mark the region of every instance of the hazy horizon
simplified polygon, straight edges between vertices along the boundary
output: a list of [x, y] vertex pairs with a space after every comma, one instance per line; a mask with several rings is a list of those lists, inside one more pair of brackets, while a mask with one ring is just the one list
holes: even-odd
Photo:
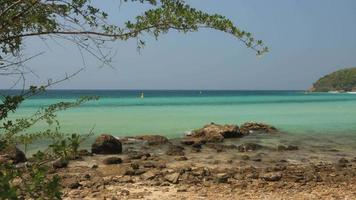
[[[110, 45], [117, 53], [113, 58], [112, 67], [98, 67], [99, 63], [92, 57], [85, 56], [85, 69], [74, 78], [50, 88], [57, 89], [130, 90], [134, 89], [139, 90], [306, 90], [319, 78], [336, 70], [356, 66], [356, 1], [350, 0], [335, 1], [331, 0], [299, 1], [295, 0], [289, 1], [278, 0], [270, 1], [257, 1], [229, 0], [216, 2], [212, 0], [187, 0], [192, 6], [210, 13], [217, 13], [225, 15], [238, 25], [241, 29], [251, 32], [255, 38], [263, 40], [272, 51], [261, 57], [257, 57], [254, 52], [244, 47], [242, 43], [228, 35], [217, 31], [205, 30], [196, 33], [180, 34], [173, 31], [156, 40], [146, 36], [147, 45], [139, 54], [136, 50], [136, 41], [116, 42]], [[48, 78], [59, 79], [67, 73], [73, 73], [84, 66], [79, 52], [76, 46], [62, 40], [55, 42], [49, 40], [30, 39], [25, 42], [24, 51], [27, 56], [31, 56], [41, 52], [46, 52], [27, 63], [34, 73], [29, 73], [26, 77], [26, 86], [44, 84]], [[131, 3], [123, 3], [119, 9], [118, 2], [113, 0], [103, 3], [96, 0], [97, 5], [108, 12], [112, 21], [120, 23], [129, 19], [143, 11], [141, 4]], [[2, 77], [0, 84], [0, 89], [9, 89], [15, 81], [15, 77]], [[21, 84], [15, 88], [22, 88]]]

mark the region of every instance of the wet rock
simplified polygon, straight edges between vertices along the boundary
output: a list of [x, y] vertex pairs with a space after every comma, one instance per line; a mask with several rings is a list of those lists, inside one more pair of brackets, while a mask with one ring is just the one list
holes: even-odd
[[167, 144], [169, 141], [166, 137], [158, 135], [143, 135], [145, 136], [140, 136], [132, 137], [132, 138], [145, 141], [149, 145], [160, 145]]
[[122, 163], [122, 159], [119, 157], [109, 157], [105, 159], [104, 158], [103, 163], [107, 165], [120, 164]]
[[25, 154], [19, 149], [15, 146], [8, 146], [6, 147], [0, 151], [0, 155], [1, 159], [0, 158], [0, 163], [9, 162], [13, 163], [14, 164], [22, 163], [27, 161]]
[[272, 173], [267, 173], [263, 175], [262, 176], [261, 178], [266, 181], [270, 181], [272, 182], [281, 180], [282, 176], [282, 174], [281, 173], [277, 173], [271, 172]]
[[197, 138], [198, 138], [203, 141], [208, 142], [213, 142], [213, 143], [217, 142], [221, 142], [226, 138], [234, 138], [241, 137], [243, 136], [240, 131], [238, 126], [234, 125], [221, 125], [212, 123], [208, 125], [207, 125], [200, 129], [193, 131], [190, 137]]
[[165, 179], [165, 180], [169, 181], [169, 182], [174, 184], [178, 183], [179, 177], [180, 177], [180, 173], [172, 173], [174, 174], [169, 174], [164, 177]]
[[262, 146], [258, 144], [252, 143], [246, 143], [242, 144], [237, 147], [240, 152], [245, 152], [254, 151], [262, 148]]
[[174, 156], [183, 156], [185, 155], [184, 151], [184, 147], [176, 145], [170, 145], [168, 148], [168, 150], [166, 152], [167, 155]]
[[95, 141], [93, 145], [92, 143], [92, 153], [99, 154], [120, 154], [122, 151], [122, 145], [120, 141], [114, 137], [110, 135], [102, 134], [104, 135], [100, 135]]
[[67, 159], [60, 158], [52, 162], [52, 165], [54, 169], [64, 168], [68, 166], [68, 162], [69, 163]]
[[270, 125], [262, 123], [250, 122], [246, 122], [240, 126], [240, 130], [243, 135], [245, 135], [256, 132], [269, 133], [276, 133], [278, 131], [277, 128], [274, 127]]

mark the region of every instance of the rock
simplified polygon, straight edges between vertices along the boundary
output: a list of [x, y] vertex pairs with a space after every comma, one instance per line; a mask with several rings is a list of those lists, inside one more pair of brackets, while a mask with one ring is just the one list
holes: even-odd
[[187, 192], [188, 190], [186, 186], [182, 186], [178, 188], [177, 191], [178, 192]]
[[243, 152], [254, 151], [262, 148], [262, 146], [258, 144], [252, 143], [246, 143], [242, 144], [237, 147], [240, 152]]
[[132, 169], [137, 170], [135, 169], [139, 169], [139, 164], [137, 163], [131, 163], [131, 165], [130, 165]]
[[52, 165], [54, 169], [64, 168], [67, 167], [69, 162], [68, 161], [68, 160], [61, 158], [58, 159], [52, 162]]
[[107, 157], [109, 158], [105, 158], [103, 161], [104, 164], [109, 165], [116, 164], [120, 164], [122, 163], [122, 159], [119, 157]]
[[249, 160], [251, 158], [247, 155], [242, 155], [241, 158], [243, 160]]
[[88, 150], [85, 149], [81, 149], [83, 150], [79, 150], [78, 153], [79, 156], [92, 156], [92, 152], [91, 154]]
[[138, 136], [132, 137], [132, 138], [140, 140], [146, 141], [148, 145], [158, 145], [167, 144], [169, 141], [166, 137], [158, 135], [146, 135], [142, 136]]
[[96, 138], [94, 145], [93, 143], [92, 146], [92, 153], [99, 154], [120, 154], [122, 151], [122, 145], [120, 141], [114, 137], [110, 135], [106, 135], [104, 134]]
[[80, 187], [81, 185], [77, 179], [75, 178], [68, 178], [70, 179], [65, 179], [62, 181], [62, 185], [65, 187], [72, 189], [76, 189]]
[[226, 138], [236, 138], [241, 137], [243, 136], [240, 131], [238, 126], [234, 125], [221, 125], [212, 123], [208, 125], [207, 125], [200, 129], [193, 131], [190, 137], [194, 138], [198, 138], [203, 141], [208, 142], [221, 142]]
[[240, 126], [240, 130], [243, 135], [247, 135], [251, 133], [257, 132], [268, 133], [276, 133], [278, 130], [274, 127], [267, 124], [262, 123], [250, 122], [246, 122]]
[[272, 182], [281, 180], [282, 176], [282, 174], [281, 173], [277, 173], [271, 172], [272, 173], [267, 173], [261, 176], [262, 179], [266, 181], [270, 181]]
[[349, 163], [349, 162], [346, 158], [342, 158], [340, 159], [339, 159], [338, 163], [343, 163], [341, 164], [345, 163]]
[[19, 149], [15, 146], [8, 146], [6, 147], [0, 151], [0, 155], [1, 159], [0, 158], [0, 163], [7, 162], [9, 161], [14, 164], [22, 163], [27, 161], [25, 154]]
[[183, 156], [185, 155], [184, 151], [184, 147], [175, 145], [170, 145], [168, 148], [168, 150], [166, 152], [167, 155], [174, 156]]
[[151, 155], [148, 153], [137, 151], [130, 151], [128, 154], [128, 158], [132, 160], [134, 160], [146, 158], [150, 157]]
[[195, 141], [193, 141], [195, 140], [185, 139], [181, 141], [181, 144], [186, 145], [191, 145], [195, 144]]
[[157, 167], [155, 163], [151, 162], [148, 162], [144, 163], [143, 167], [144, 165], [144, 168], [153, 168]]
[[98, 167], [99, 166], [95, 164], [90, 167], [93, 169], [97, 169]]
[[129, 196], [130, 195], [130, 191], [128, 190], [122, 189], [120, 193], [121, 195], [125, 196]]
[[347, 167], [347, 166], [349, 162], [346, 158], [340, 158], [337, 164], [338, 167], [342, 167], [343, 169], [343, 167]]
[[192, 145], [192, 148], [199, 149], [203, 148], [202, 147], [202, 144], [200, 143], [196, 143]]
[[156, 173], [153, 172], [153, 171], [149, 171], [145, 173], [140, 176], [145, 180], [151, 180], [155, 178], [156, 177]]
[[169, 182], [174, 184], [178, 183], [179, 178], [180, 174], [181, 173], [172, 173], [174, 174], [169, 174], [164, 177], [165, 179], [165, 180], [169, 181]]
[[188, 158], [184, 156], [181, 156], [174, 159], [177, 161], [187, 161], [188, 159]]
[[217, 174], [215, 178], [215, 182], [218, 183], [227, 183], [229, 178], [229, 175], [225, 173], [219, 173], [221, 174]]

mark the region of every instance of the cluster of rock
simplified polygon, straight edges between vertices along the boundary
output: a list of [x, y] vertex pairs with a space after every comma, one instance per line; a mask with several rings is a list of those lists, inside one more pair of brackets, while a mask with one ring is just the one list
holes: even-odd
[[[207, 125], [200, 129], [193, 131], [193, 133], [182, 140], [181, 143], [185, 145], [192, 145], [194, 152], [199, 152], [203, 144], [210, 143], [217, 143], [221, 142], [226, 138], [239, 138], [255, 132], [264, 133], [273, 133], [278, 132], [276, 128], [267, 124], [251, 122], [248, 122], [241, 125], [240, 127], [236, 125], [223, 125], [212, 123]], [[149, 135], [129, 137], [125, 137], [119, 139], [107, 134], [103, 134], [97, 137], [91, 148], [91, 153], [84, 150], [78, 153], [84, 157], [85, 156], [93, 154], [120, 154], [123, 150], [123, 144], [128, 144], [142, 142], [149, 145], [149, 146], [170, 144], [170, 141], [166, 137], [158, 135]], [[10, 161], [15, 164], [27, 161], [24, 153], [16, 147], [12, 146], [5, 149], [0, 153], [0, 162]], [[255, 144], [248, 143], [237, 146], [239, 147], [233, 145], [227, 148], [237, 148], [239, 151], [244, 152], [258, 149], [262, 146]], [[167, 151], [167, 155], [182, 156], [184, 148], [180, 146], [170, 145]], [[53, 162], [53, 168], [61, 168], [67, 166], [67, 162], [59, 159]], [[278, 150], [294, 150], [296, 147], [285, 147], [279, 146]], [[216, 144], [213, 148], [216, 148], [218, 152], [225, 148]], [[112, 161], [108, 160], [107, 163], [119, 162], [121, 161]]]
[[203, 128], [194, 131], [189, 135], [187, 137], [185, 141], [188, 143], [194, 141], [195, 143], [218, 142], [222, 142], [226, 138], [239, 138], [243, 137], [252, 133], [275, 133], [279, 131], [276, 128], [267, 124], [252, 122], [248, 122], [241, 125], [240, 127], [236, 125], [223, 125], [212, 123], [203, 127]]

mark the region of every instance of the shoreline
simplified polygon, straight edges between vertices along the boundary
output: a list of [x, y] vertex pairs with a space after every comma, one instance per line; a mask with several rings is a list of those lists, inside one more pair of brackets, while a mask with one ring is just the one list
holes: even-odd
[[[89, 154], [78, 160], [71, 161], [67, 167], [59, 169], [54, 173], [62, 177], [64, 189], [64, 199], [206, 199], [334, 199], [351, 199], [356, 196], [356, 157], [337, 151], [326, 152], [324, 156], [304, 150], [302, 146], [284, 145], [279, 145], [274, 148], [257, 144], [250, 141], [247, 136], [239, 138], [226, 138], [220, 142], [202, 142], [193, 138], [167, 139], [163, 136], [150, 136], [121, 138], [122, 148], [122, 153], [114, 155]], [[234, 145], [234, 140], [241, 140], [241, 145]]]

